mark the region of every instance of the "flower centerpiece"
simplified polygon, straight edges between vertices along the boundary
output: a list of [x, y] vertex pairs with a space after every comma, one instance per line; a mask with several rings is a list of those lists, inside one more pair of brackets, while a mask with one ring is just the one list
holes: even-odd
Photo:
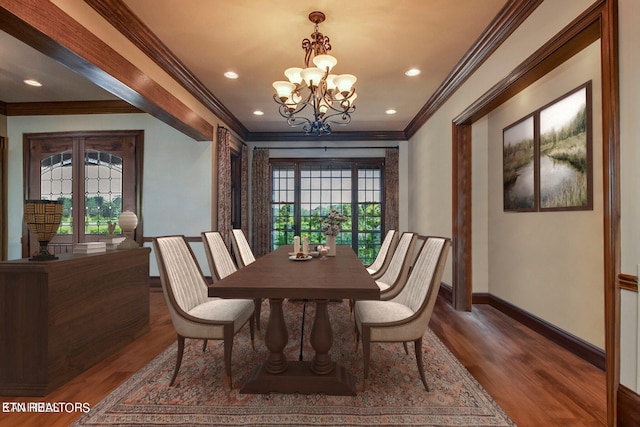
[[335, 256], [336, 252], [336, 236], [340, 232], [342, 228], [342, 224], [347, 221], [347, 217], [335, 209], [331, 209], [326, 217], [324, 218], [321, 229], [326, 235], [327, 245], [329, 248], [328, 256]]

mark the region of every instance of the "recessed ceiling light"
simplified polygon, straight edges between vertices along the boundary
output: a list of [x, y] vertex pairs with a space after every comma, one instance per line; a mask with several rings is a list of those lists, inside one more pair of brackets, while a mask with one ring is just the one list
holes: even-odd
[[224, 76], [229, 79], [236, 79], [240, 76], [235, 72], [233, 71], [228, 71], [224, 73]]
[[395, 114], [398, 112], [394, 109], [389, 109], [385, 111], [386, 114], [391, 115]]
[[31, 86], [37, 87], [41, 87], [42, 85], [41, 83], [35, 80], [31, 79], [28, 79], [24, 80], [24, 83]]
[[405, 73], [406, 76], [413, 77], [418, 75], [422, 72], [420, 70], [416, 68], [414, 68], [407, 70]]
[[261, 116], [264, 115], [264, 112], [260, 110], [257, 110], [252, 113], [257, 116]]

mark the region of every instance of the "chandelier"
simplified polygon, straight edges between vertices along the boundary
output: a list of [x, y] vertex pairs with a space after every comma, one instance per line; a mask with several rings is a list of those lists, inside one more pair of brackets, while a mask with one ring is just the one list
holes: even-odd
[[[351, 120], [351, 114], [355, 109], [354, 102], [357, 96], [353, 86], [357, 79], [353, 74], [331, 74], [331, 70], [337, 63], [337, 59], [331, 55], [327, 54], [331, 49], [329, 37], [325, 37], [318, 29], [318, 24], [325, 20], [325, 16], [322, 12], [314, 11], [309, 14], [309, 19], [315, 26], [310, 38], [303, 39], [302, 47], [305, 52], [305, 68], [294, 67], [286, 69], [284, 74], [290, 81], [277, 81], [272, 84], [275, 90], [274, 99], [279, 105], [279, 112], [291, 127], [301, 127], [308, 134], [315, 134], [319, 136], [331, 133], [331, 124], [347, 125]], [[312, 60], [314, 66], [310, 66], [310, 60]], [[308, 114], [303, 115], [303, 111]]]

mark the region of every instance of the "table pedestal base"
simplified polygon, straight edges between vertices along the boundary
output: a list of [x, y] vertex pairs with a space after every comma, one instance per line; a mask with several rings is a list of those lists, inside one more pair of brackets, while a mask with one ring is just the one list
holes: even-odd
[[356, 388], [354, 379], [342, 365], [335, 363], [334, 368], [328, 375], [318, 375], [312, 372], [311, 368], [312, 362], [287, 361], [287, 370], [279, 374], [269, 374], [262, 365], [255, 367], [240, 390], [241, 393], [256, 394], [265, 394], [269, 392], [311, 394], [320, 393], [329, 395], [350, 396], [356, 396]]

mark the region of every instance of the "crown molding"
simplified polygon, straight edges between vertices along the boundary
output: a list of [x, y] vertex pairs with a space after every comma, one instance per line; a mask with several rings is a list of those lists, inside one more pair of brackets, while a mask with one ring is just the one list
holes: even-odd
[[348, 132], [334, 132], [327, 135], [317, 136], [312, 134], [310, 135], [298, 132], [250, 132], [246, 141], [249, 142], [266, 142], [270, 141], [287, 142], [306, 142], [347, 141], [407, 141], [405, 133], [401, 131], [350, 131]]
[[441, 84], [405, 129], [406, 138], [411, 138], [426, 122], [498, 48], [544, 0], [510, 0], [502, 9]]
[[[238, 136], [246, 141], [279, 141], [306, 140], [309, 136], [284, 132], [250, 132], [185, 66], [121, 0], [84, 0], [120, 32], [153, 60], [231, 128]], [[501, 10], [491, 23], [429, 99], [403, 132], [337, 132], [328, 136], [324, 136], [322, 140], [349, 140], [353, 141], [372, 140], [408, 140], [448, 99], [542, 2], [542, 0], [510, 0]]]
[[246, 127], [232, 114], [230, 110], [217, 99], [205, 86], [141, 20], [120, 0], [84, 0], [91, 7], [173, 78], [242, 138], [246, 139], [249, 133]]

